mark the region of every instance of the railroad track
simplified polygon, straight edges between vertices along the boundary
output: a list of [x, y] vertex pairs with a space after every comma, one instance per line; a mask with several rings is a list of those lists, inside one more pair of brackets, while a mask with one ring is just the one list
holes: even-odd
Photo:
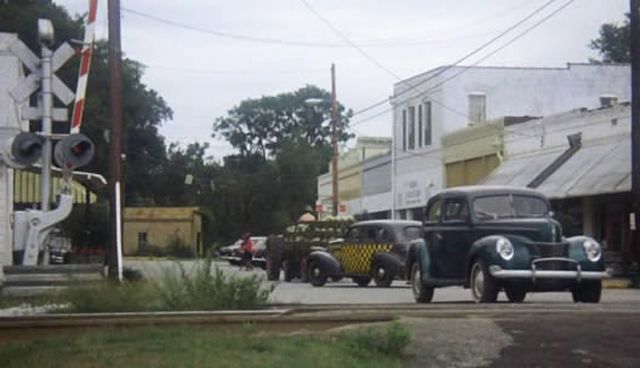
[[380, 322], [388, 321], [402, 317], [445, 318], [457, 318], [480, 317], [505, 319], [520, 318], [524, 315], [555, 316], [562, 314], [624, 315], [640, 313], [636, 306], [624, 304], [568, 304], [529, 303], [519, 304], [504, 303], [480, 305], [469, 303], [437, 303], [426, 305], [407, 303], [405, 304], [365, 304], [275, 305], [270, 309], [252, 311], [170, 312], [103, 313], [81, 314], [48, 314], [44, 315], [0, 317], [0, 334], [19, 329], [72, 329], [92, 327], [117, 327], [155, 325], [187, 324], [241, 326], [248, 323], [273, 326], [278, 325], [285, 329], [302, 328], [319, 329], [350, 324]]

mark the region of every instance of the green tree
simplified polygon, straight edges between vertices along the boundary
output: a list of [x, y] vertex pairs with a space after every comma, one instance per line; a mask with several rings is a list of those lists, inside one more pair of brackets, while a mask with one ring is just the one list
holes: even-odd
[[631, 63], [630, 40], [630, 17], [628, 13], [622, 24], [612, 23], [603, 24], [599, 31], [599, 37], [590, 42], [589, 47], [595, 50], [597, 50], [602, 57], [602, 62], [609, 63]]
[[[272, 155], [279, 149], [282, 143], [292, 139], [302, 139], [314, 146], [322, 146], [330, 143], [331, 131], [329, 122], [331, 114], [331, 96], [328, 92], [312, 85], [308, 85], [293, 92], [283, 93], [273, 96], [265, 96], [258, 99], [249, 99], [242, 101], [239, 105], [228, 111], [228, 116], [217, 118], [213, 126], [214, 136], [219, 135], [225, 138], [243, 155], [253, 152], [258, 153], [265, 157]], [[339, 141], [343, 142], [351, 137], [347, 132], [351, 110], [347, 111], [344, 106], [339, 105]], [[309, 99], [316, 99], [322, 102], [312, 107], [304, 102]]]

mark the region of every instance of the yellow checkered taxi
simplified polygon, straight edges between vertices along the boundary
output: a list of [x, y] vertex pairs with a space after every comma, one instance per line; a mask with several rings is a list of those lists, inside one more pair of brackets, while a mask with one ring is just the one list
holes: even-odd
[[326, 249], [314, 251], [309, 255], [307, 268], [309, 282], [314, 286], [323, 286], [330, 279], [335, 281], [345, 278], [350, 278], [361, 287], [367, 286], [373, 280], [378, 287], [389, 287], [394, 279], [403, 279], [405, 275], [404, 265], [408, 249], [413, 242], [422, 241], [422, 223], [417, 221], [397, 220], [371, 220], [358, 222], [351, 225], [343, 239], [338, 239], [330, 243]]

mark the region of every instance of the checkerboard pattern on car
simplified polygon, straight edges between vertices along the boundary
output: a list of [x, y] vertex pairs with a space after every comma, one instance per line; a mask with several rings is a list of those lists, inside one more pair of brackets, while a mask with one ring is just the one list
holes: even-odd
[[343, 268], [346, 273], [363, 274], [369, 274], [370, 272], [371, 261], [374, 255], [379, 252], [389, 252], [392, 248], [392, 244], [378, 243], [371, 243], [369, 244], [343, 244], [335, 253]]

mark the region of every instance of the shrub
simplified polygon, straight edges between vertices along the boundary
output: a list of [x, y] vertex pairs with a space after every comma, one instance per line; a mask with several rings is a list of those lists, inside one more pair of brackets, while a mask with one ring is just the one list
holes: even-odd
[[212, 260], [209, 256], [203, 263], [196, 265], [192, 273], [187, 273], [182, 264], [176, 263], [177, 270], [165, 270], [160, 279], [155, 281], [146, 281], [137, 277], [139, 273], [126, 272], [135, 282], [126, 281], [122, 283], [104, 282], [72, 285], [62, 293], [62, 298], [72, 304], [68, 311], [84, 313], [112, 312], [162, 311], [241, 309], [254, 309], [264, 306], [275, 286], [263, 286], [260, 278], [254, 275], [248, 278], [227, 276], [219, 268], [212, 269]]
[[135, 254], [136, 256], [153, 257], [163, 257], [167, 254], [166, 253], [164, 249], [158, 246], [152, 245], [147, 244], [139, 247]]
[[177, 234], [173, 234], [169, 239], [167, 247], [165, 251], [166, 255], [171, 256], [177, 258], [194, 258], [195, 254], [192, 247], [181, 239]]
[[155, 285], [161, 304], [171, 310], [206, 310], [229, 309], [252, 309], [264, 306], [275, 286], [265, 287], [261, 284], [261, 279], [255, 275], [248, 277], [230, 277], [226, 275], [218, 268], [212, 269], [212, 257], [207, 257], [204, 262], [195, 266], [190, 276], [181, 264], [176, 264], [179, 269], [178, 274], [172, 270], [165, 270], [163, 276]]

